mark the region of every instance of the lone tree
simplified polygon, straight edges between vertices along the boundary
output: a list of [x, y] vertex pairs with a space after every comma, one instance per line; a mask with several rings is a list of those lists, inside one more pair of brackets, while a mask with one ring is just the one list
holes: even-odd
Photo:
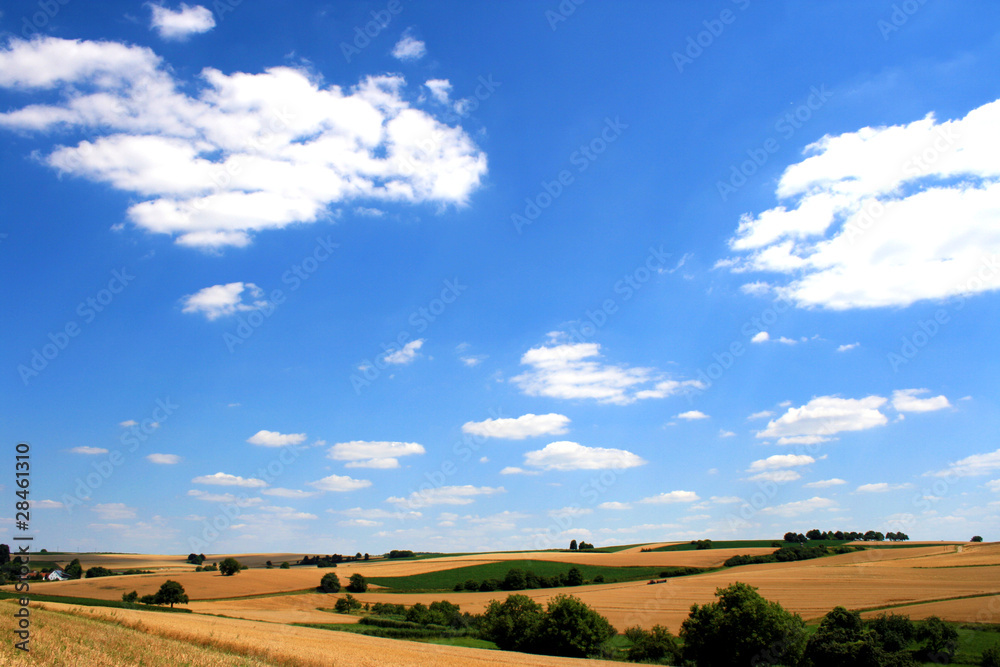
[[242, 565], [235, 559], [231, 557], [228, 557], [218, 564], [219, 570], [223, 576], [231, 576], [237, 573], [242, 569]]
[[172, 609], [175, 603], [187, 604], [189, 600], [182, 585], [178, 582], [172, 580], [168, 580], [161, 585], [159, 590], [155, 595], [154, 604], [169, 604]]
[[570, 544], [569, 549], [572, 550], [578, 550], [577, 540], [573, 539]]
[[[983, 538], [981, 536], [977, 535], [972, 537], [971, 542], [980, 543], [978, 542], [983, 542]], [[2, 560], [2, 554], [0, 554], [0, 560]], [[4, 546], [6, 545], [0, 545], [0, 547]]]
[[323, 576], [320, 583], [320, 588], [326, 593], [337, 593], [341, 588], [341, 583], [336, 573], [330, 572]]
[[735, 667], [774, 663], [795, 664], [802, 655], [806, 641], [803, 618], [785, 610], [780, 604], [766, 600], [758, 593], [756, 588], [744, 583], [737, 582], [715, 591], [719, 601], [703, 605], [692, 605], [689, 617], [683, 622], [680, 633], [684, 643], [683, 653], [686, 660], [691, 660], [700, 667]]
[[519, 594], [512, 594], [502, 603], [496, 600], [491, 601], [483, 617], [482, 632], [502, 650], [534, 652], [537, 642], [538, 630], [544, 617], [543, 607], [527, 596]]
[[8, 544], [0, 544], [0, 565], [10, 562], [10, 550]]
[[347, 590], [356, 593], [362, 593], [367, 591], [368, 586], [364, 577], [360, 573], [356, 573], [351, 575]]
[[542, 647], [541, 651], [547, 654], [571, 657], [586, 657], [597, 653], [602, 645], [617, 634], [615, 629], [608, 620], [592, 609], [575, 596], [559, 595], [548, 602], [546, 613], [539, 628], [539, 642]]
[[68, 566], [64, 570], [65, 574], [72, 579], [80, 579], [83, 575], [83, 569], [78, 558], [74, 558]]

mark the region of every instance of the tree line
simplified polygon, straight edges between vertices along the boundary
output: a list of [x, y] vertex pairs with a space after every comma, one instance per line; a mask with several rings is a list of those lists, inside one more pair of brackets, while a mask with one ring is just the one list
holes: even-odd
[[902, 532], [889, 532], [884, 534], [878, 531], [870, 530], [863, 533], [856, 531], [822, 531], [814, 528], [804, 534], [792, 532], [785, 533], [783, 541], [804, 543], [811, 540], [846, 541], [906, 541], [910, 539], [908, 535]]

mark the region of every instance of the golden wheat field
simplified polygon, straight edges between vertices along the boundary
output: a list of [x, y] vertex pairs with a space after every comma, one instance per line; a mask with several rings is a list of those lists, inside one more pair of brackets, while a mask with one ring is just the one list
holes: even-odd
[[[21, 656], [8, 657], [14, 649], [6, 645], [0, 655], [11, 665], [97, 665], [115, 667], [142, 664], [156, 667], [182, 664], [205, 665], [279, 665], [293, 667], [424, 667], [428, 665], [447, 667], [500, 667], [518, 665], [530, 667], [571, 667], [575, 665], [609, 666], [621, 663], [540, 656], [402, 641], [272, 623], [189, 614], [169, 614], [145, 611], [86, 607], [53, 603], [37, 603], [34, 617], [51, 628], [54, 635], [46, 635], [53, 655], [68, 660], [44, 662], [38, 650], [26, 664]], [[105, 642], [106, 633], [112, 630], [116, 633], [116, 641], [132, 646], [120, 655], [141, 657], [130, 661], [109, 651]], [[205, 653], [190, 651], [205, 661], [184, 663], [177, 652], [156, 656], [156, 651], [178, 651], [185, 646], [207, 649]], [[8, 635], [14, 617], [5, 611], [1, 627]], [[224, 662], [231, 655], [247, 656], [253, 660]], [[91, 662], [76, 659], [78, 655], [103, 655]], [[74, 653], [84, 646], [89, 652], [85, 654]], [[216, 662], [211, 661], [217, 655], [222, 657]]]

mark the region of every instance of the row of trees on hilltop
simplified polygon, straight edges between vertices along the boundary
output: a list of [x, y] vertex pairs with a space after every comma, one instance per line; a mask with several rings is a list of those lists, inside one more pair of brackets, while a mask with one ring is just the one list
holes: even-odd
[[576, 540], [572, 539], [570, 544], [569, 549], [574, 551], [579, 550], [591, 550], [595, 548], [593, 544], [582, 541], [578, 544]]
[[866, 541], [906, 541], [910, 539], [908, 535], [902, 532], [889, 532], [885, 534], [879, 531], [869, 530], [863, 533], [855, 531], [821, 531], [817, 529], [812, 529], [804, 534], [792, 532], [785, 533], [784, 542], [797, 542], [804, 543], [811, 540]]

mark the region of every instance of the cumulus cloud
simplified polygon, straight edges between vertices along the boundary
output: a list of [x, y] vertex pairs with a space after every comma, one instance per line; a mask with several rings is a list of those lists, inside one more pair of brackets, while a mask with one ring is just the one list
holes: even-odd
[[748, 478], [753, 481], [769, 481], [779, 483], [784, 483], [798, 480], [802, 477], [799, 472], [792, 470], [767, 470], [754, 475]]
[[691, 410], [689, 411], [683, 412], [675, 416], [675, 418], [687, 420], [695, 420], [708, 419], [709, 415], [697, 410]]
[[[592, 399], [601, 403], [628, 404], [638, 399], [661, 398], [680, 393], [689, 388], [704, 388], [703, 384], [696, 380], [681, 381], [665, 379], [655, 369], [605, 364], [599, 361], [601, 345], [595, 343], [563, 343], [532, 348], [521, 357], [521, 364], [530, 367], [527, 371], [511, 379], [526, 395], [568, 399]], [[555, 332], [549, 336], [560, 335]]]
[[828, 488], [834, 486], [843, 485], [847, 483], [845, 480], [838, 478], [832, 478], [827, 480], [821, 480], [807, 483], [802, 486], [805, 488]]
[[262, 480], [254, 478], [245, 478], [220, 472], [214, 474], [196, 477], [192, 479], [192, 483], [209, 485], [230, 486], [234, 486], [246, 488], [261, 488], [267, 486], [266, 482]]
[[826, 498], [818, 497], [814, 497], [806, 500], [796, 501], [770, 507], [765, 507], [759, 511], [763, 514], [773, 515], [786, 518], [804, 515], [819, 510], [835, 508], [836, 504], [833, 500]]
[[785, 455], [775, 455], [762, 459], [753, 461], [749, 467], [748, 472], [757, 472], [765, 470], [774, 470], [801, 466], [815, 463], [815, 459], [808, 455], [802, 455], [789, 454]]
[[190, 489], [187, 495], [202, 501], [234, 504], [240, 507], [249, 507], [258, 505], [264, 501], [261, 498], [241, 496], [230, 493], [217, 494], [195, 489]]
[[246, 440], [252, 444], [270, 447], [280, 447], [301, 444], [306, 438], [306, 433], [290, 434], [282, 434], [278, 432], [266, 430], [261, 430]]
[[747, 421], [768, 418], [774, 416], [774, 412], [767, 410], [756, 412], [747, 417]]
[[751, 338], [751, 343], [761, 343], [766, 342], [770, 340], [770, 334], [766, 331], [760, 331]]
[[179, 463], [182, 460], [180, 456], [174, 454], [152, 453], [144, 457], [149, 461], [155, 464], [166, 465], [171, 465]]
[[331, 475], [314, 482], [307, 483], [320, 491], [331, 492], [347, 492], [369, 487], [372, 485], [371, 480], [355, 479], [348, 476]]
[[292, 499], [300, 499], [314, 497], [320, 494], [317, 492], [312, 492], [301, 490], [278, 487], [261, 490], [262, 494], [276, 497]]
[[911, 484], [891, 484], [883, 482], [881, 483], [872, 483], [860, 485], [856, 490], [857, 493], [881, 493], [896, 490], [910, 488]]
[[1000, 469], [1000, 448], [992, 452], [971, 455], [949, 464], [945, 469], [928, 474], [932, 476], [943, 477], [957, 477], [974, 476], [990, 474]]
[[133, 225], [148, 232], [170, 235], [180, 244], [207, 249], [247, 245], [255, 232], [323, 219], [331, 206], [364, 200], [413, 204], [464, 205], [487, 172], [486, 158], [462, 128], [448, 126], [406, 100], [404, 78], [391, 75], [369, 77], [350, 88], [324, 84], [310, 73], [287, 67], [273, 67], [256, 74], [204, 68], [195, 82], [177, 78], [174, 70], [149, 48], [116, 43], [44, 37], [29, 41], [12, 38], [0, 51], [0, 86], [40, 97], [40, 102], [0, 113], [0, 128], [72, 136], [72, 131], [85, 131], [89, 138], [74, 145], [60, 145], [40, 153], [41, 161], [62, 173], [109, 185], [134, 199], [126, 214]]
[[695, 492], [682, 490], [674, 490], [676, 491], [666, 492], [643, 499], [639, 502], [649, 504], [665, 504], [695, 502], [701, 499]]
[[844, 352], [849, 351], [858, 347], [859, 347], [860, 343], [856, 342], [855, 343], [845, 344], [839, 345], [836, 351], [839, 352]]
[[389, 469], [399, 467], [398, 457], [425, 454], [425, 448], [418, 443], [406, 442], [372, 441], [353, 441], [334, 444], [328, 451], [328, 457], [335, 460], [347, 461], [346, 467], [353, 468], [366, 468]]
[[418, 60], [426, 54], [426, 47], [424, 42], [413, 37], [408, 33], [403, 35], [399, 41], [395, 44], [392, 50], [392, 56], [404, 62]]
[[548, 516], [555, 518], [562, 518], [584, 516], [594, 513], [592, 509], [575, 506], [568, 506], [562, 508], [550, 510], [547, 512]]
[[204, 6], [198, 5], [191, 7], [182, 3], [179, 10], [172, 10], [156, 4], [150, 5], [152, 12], [150, 28], [155, 31], [162, 38], [166, 40], [183, 41], [192, 35], [208, 32], [216, 25], [212, 12]]
[[719, 263], [736, 272], [767, 272], [787, 275], [787, 282], [773, 289], [799, 306], [840, 309], [906, 306], [922, 300], [980, 293], [1000, 288], [1000, 271], [995, 270], [1000, 242], [993, 223], [1000, 200], [1000, 166], [994, 158], [1000, 150], [1000, 99], [972, 110], [963, 118], [938, 122], [933, 114], [905, 125], [865, 128], [835, 136], [825, 136], [806, 148], [807, 158], [785, 169], [777, 186], [778, 205], [757, 215], [744, 215], [729, 245], [736, 255]]
[[628, 510], [632, 508], [631, 504], [627, 503], [613, 501], [609, 501], [598, 504], [598, 509], [615, 510]]
[[494, 495], [505, 492], [504, 487], [478, 487], [470, 485], [462, 486], [446, 486], [412, 492], [408, 497], [389, 497], [387, 502], [412, 509], [416, 509], [439, 504], [452, 505], [464, 505], [473, 503], [477, 497]]
[[524, 456], [525, 464], [543, 470], [556, 470], [565, 471], [570, 470], [623, 469], [646, 465], [646, 461], [635, 454], [626, 450], [611, 448], [589, 447], [568, 441], [558, 441], [546, 445], [543, 449], [527, 452]]
[[462, 427], [462, 432], [478, 436], [516, 440], [543, 435], [558, 435], [566, 433], [570, 419], [564, 415], [553, 413], [538, 415], [528, 413], [516, 418], [503, 418], [489, 419], [479, 422], [466, 422]]
[[895, 409], [900, 412], [929, 412], [951, 407], [950, 401], [943, 395], [934, 397], [920, 398], [922, 394], [930, 393], [928, 389], [905, 389], [894, 391], [892, 397], [892, 404]]
[[127, 506], [122, 503], [106, 503], [102, 504], [96, 504], [91, 508], [93, 512], [97, 513], [102, 520], [107, 521], [130, 519], [136, 517], [136, 510]]
[[423, 345], [426, 339], [417, 339], [406, 344], [400, 349], [388, 354], [384, 355], [383, 359], [387, 364], [404, 365], [408, 364], [415, 360], [418, 355], [418, 352]]
[[778, 444], [814, 444], [830, 440], [832, 436], [842, 432], [865, 430], [886, 424], [889, 419], [877, 409], [885, 404], [887, 399], [877, 396], [870, 396], [859, 399], [847, 399], [834, 396], [821, 396], [812, 399], [807, 404], [797, 408], [791, 407], [780, 417], [769, 422], [766, 429], [760, 431], [756, 434], [758, 438], [778, 438]]
[[131, 420], [126, 420], [119, 423], [119, 427], [120, 426], [124, 428], [127, 428], [138, 425], [138, 422], [130, 419]]
[[500, 470], [500, 475], [527, 475], [532, 476], [541, 474], [541, 472], [536, 470], [528, 470], [515, 466], [507, 466]]
[[48, 499], [42, 499], [40, 500], [29, 500], [29, 504], [32, 509], [60, 509], [64, 508], [64, 504], [61, 502]]
[[355, 507], [344, 510], [326, 510], [329, 512], [357, 519], [385, 519], [402, 520], [422, 518], [422, 512], [416, 511], [385, 510], [380, 508], [367, 508]]
[[268, 304], [263, 298], [264, 294], [262, 290], [253, 283], [234, 282], [206, 287], [193, 294], [185, 296], [181, 300], [183, 305], [182, 312], [186, 313], [201, 314], [211, 321], [224, 316], [231, 315], [237, 312], [255, 310], [263, 307]]
[[428, 88], [433, 98], [441, 104], [448, 104], [450, 100], [450, 93], [452, 89], [452, 84], [446, 79], [432, 79], [427, 81], [423, 84]]
[[105, 448], [86, 446], [78, 446], [70, 449], [68, 452], [85, 455], [99, 455], [108, 453], [109, 450]]

